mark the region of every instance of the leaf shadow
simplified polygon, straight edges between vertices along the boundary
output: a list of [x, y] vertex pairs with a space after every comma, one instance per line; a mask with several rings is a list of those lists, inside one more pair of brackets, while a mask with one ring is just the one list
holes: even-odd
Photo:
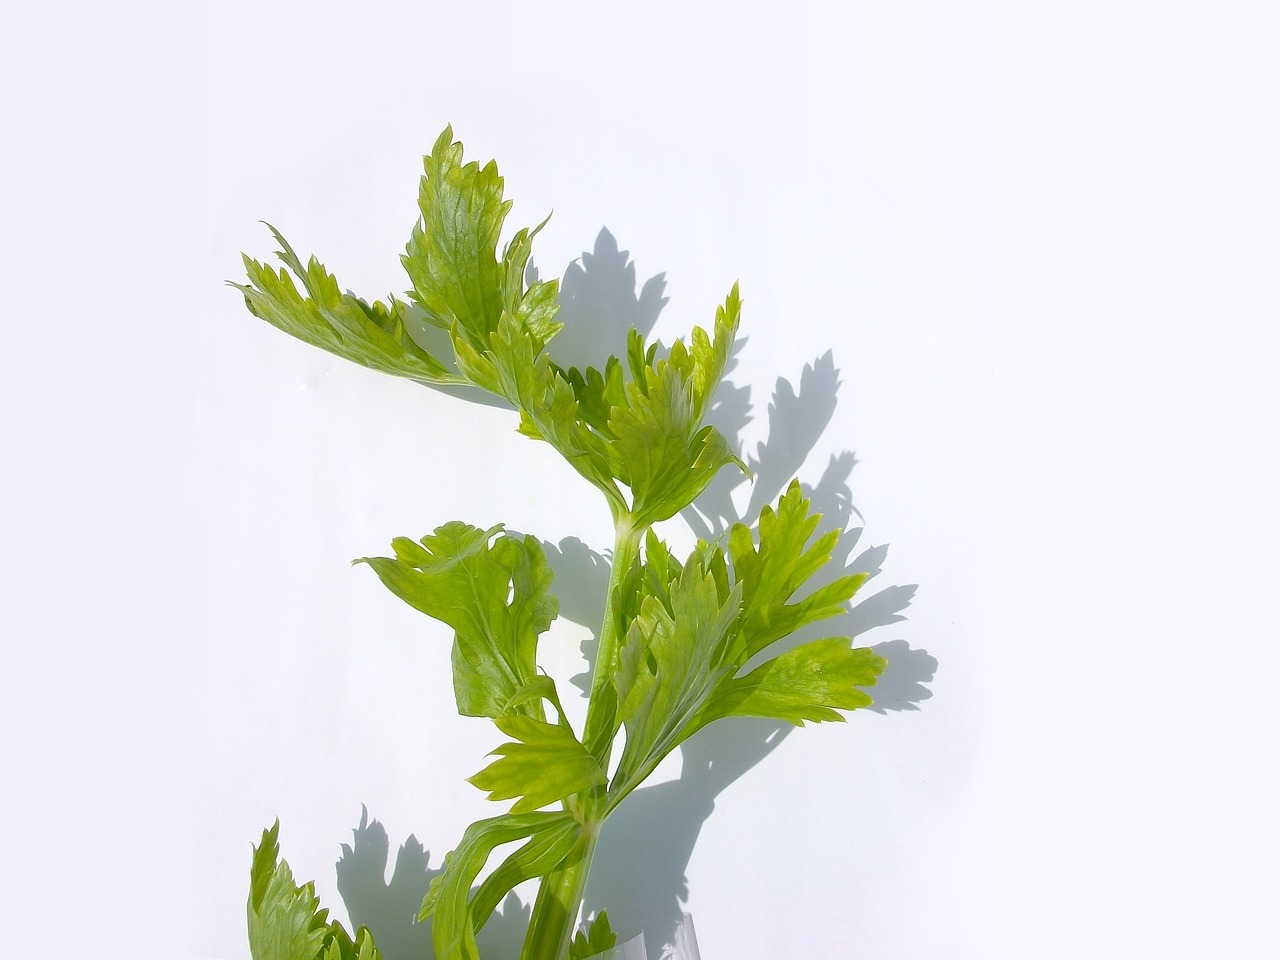
[[421, 956], [424, 949], [430, 950], [430, 926], [416, 924], [415, 919], [430, 882], [441, 870], [430, 867], [430, 854], [412, 834], [399, 848], [390, 880], [386, 876], [390, 853], [389, 836], [380, 821], [369, 819], [367, 808], [362, 805], [359, 824], [353, 831], [353, 841], [341, 845], [342, 853], [336, 865], [337, 886], [354, 927], [367, 926], [386, 960]]
[[[369, 818], [367, 808], [362, 805], [359, 824], [353, 831], [353, 842], [341, 844], [342, 853], [336, 865], [337, 886], [353, 928], [369, 927], [383, 960], [428, 960], [434, 956], [431, 919], [419, 924], [415, 919], [432, 880], [443, 871], [430, 865], [430, 855], [412, 833], [397, 850], [393, 872], [388, 880], [386, 873], [390, 858], [390, 841], [384, 826], [378, 820]], [[484, 956], [518, 956], [531, 911], [515, 893], [510, 893], [476, 938]]]
[[[637, 292], [637, 268], [628, 251], [620, 249], [616, 239], [606, 226], [602, 226], [595, 239], [592, 252], [585, 251], [567, 267], [559, 286], [557, 319], [565, 327], [551, 342], [547, 351], [560, 367], [599, 366], [603, 357], [624, 355], [628, 332], [632, 327], [648, 338], [659, 315], [667, 304], [665, 272], [652, 275]], [[537, 279], [534, 267], [531, 279]]]

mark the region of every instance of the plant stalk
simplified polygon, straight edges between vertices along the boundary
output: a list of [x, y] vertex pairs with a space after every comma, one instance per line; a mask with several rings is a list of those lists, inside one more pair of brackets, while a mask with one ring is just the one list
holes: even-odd
[[539, 886], [521, 956], [523, 960], [563, 960], [567, 955], [577, 917], [584, 895], [590, 866], [599, 833], [600, 822], [587, 824], [581, 838], [564, 862], [554, 870], [544, 876]]
[[[543, 877], [535, 901], [521, 956], [523, 960], [565, 960], [584, 896], [591, 862], [606, 809], [606, 788], [598, 787], [572, 798], [566, 806], [576, 812], [583, 825], [582, 838], [562, 863]], [[602, 688], [613, 683], [613, 670], [621, 640], [618, 636], [615, 597], [624, 578], [638, 560], [644, 529], [635, 529], [626, 515], [616, 520], [614, 549], [608, 590], [583, 734], [583, 743], [592, 744], [600, 726], [611, 722], [609, 716], [601, 716]], [[604, 744], [598, 754], [601, 766], [608, 769], [612, 742]]]
[[[618, 635], [615, 604], [619, 587], [639, 558], [640, 543], [647, 528], [633, 528], [629, 517], [625, 516], [616, 521], [614, 547], [608, 589], [591, 684], [583, 738], [584, 743], [592, 743], [597, 726], [605, 721], [600, 714], [604, 700], [601, 689], [614, 683], [614, 667], [622, 637]], [[609, 752], [606, 747], [601, 763], [607, 768]]]

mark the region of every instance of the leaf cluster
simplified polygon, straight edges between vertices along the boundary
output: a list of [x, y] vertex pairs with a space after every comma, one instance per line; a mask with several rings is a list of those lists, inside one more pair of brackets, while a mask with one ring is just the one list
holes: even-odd
[[845, 574], [820, 587], [808, 582], [829, 563], [840, 534], [834, 530], [810, 542], [820, 519], [794, 481], [774, 508], [762, 511], [758, 545], [747, 527], [739, 523], [731, 531], [728, 549], [702, 542], [681, 565], [653, 533], [646, 538], [644, 561], [623, 586], [625, 601], [619, 615], [625, 634], [616, 672], [619, 718], [626, 730], [626, 742], [610, 790], [610, 808], [636, 787], [673, 748], [713, 721], [732, 716], [753, 716], [785, 721], [802, 727], [806, 721], [842, 721], [841, 711], [870, 705], [872, 699], [861, 687], [873, 685], [886, 664], [883, 658], [866, 648], [852, 648], [849, 638], [833, 637], [778, 651], [774, 645], [800, 628], [839, 614], [866, 578], [866, 574]]

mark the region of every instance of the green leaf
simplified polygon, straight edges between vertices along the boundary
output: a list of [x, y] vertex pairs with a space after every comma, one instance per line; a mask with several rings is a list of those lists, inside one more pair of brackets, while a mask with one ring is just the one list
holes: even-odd
[[708, 707], [708, 712], [717, 716], [752, 716], [783, 720], [802, 727], [806, 721], [843, 721], [844, 717], [836, 711], [866, 707], [872, 703], [872, 697], [857, 687], [874, 685], [888, 662], [869, 648], [852, 648], [848, 638], [828, 638], [801, 645], [763, 664], [744, 677], [730, 680]]
[[729, 715], [763, 716], [795, 723], [843, 719], [837, 710], [859, 708], [872, 701], [859, 687], [873, 685], [885, 662], [867, 649], [852, 650], [849, 639], [837, 638], [808, 643], [767, 660], [744, 676], [738, 675], [755, 655], [807, 624], [838, 614], [865, 578], [863, 574], [841, 576], [828, 584], [812, 587], [811, 580], [830, 560], [839, 535], [837, 530], [813, 539], [820, 519], [795, 482], [773, 507], [762, 512], [758, 547], [746, 526], [738, 525], [730, 533], [731, 568], [721, 547], [701, 542], [682, 567], [651, 530], [646, 537], [644, 562], [623, 581], [616, 606], [626, 631], [615, 674], [621, 718], [627, 730], [626, 744], [609, 793], [611, 809], [652, 770], [660, 759], [706, 724]]
[[356, 561], [369, 564], [388, 588], [411, 606], [451, 626], [456, 631], [453, 652], [454, 687], [459, 711], [464, 715], [498, 717], [514, 712], [542, 720], [542, 710], [537, 698], [511, 703], [518, 692], [536, 679], [536, 642], [558, 613], [558, 601], [548, 592], [555, 575], [547, 563], [541, 544], [531, 536], [519, 537], [503, 533], [500, 525], [487, 530], [452, 521], [416, 543], [404, 537], [393, 541], [395, 557], [362, 558]]
[[524, 276], [533, 237], [541, 228], [518, 230], [499, 260], [496, 252], [502, 227], [512, 203], [503, 200], [503, 180], [492, 160], [482, 168], [475, 162], [463, 163], [463, 145], [452, 140], [452, 128], [445, 128], [426, 158], [419, 191], [420, 219], [415, 226], [402, 261], [414, 287], [410, 295], [426, 313], [430, 321], [450, 331], [455, 341], [483, 353], [504, 312], [509, 314], [543, 346], [561, 327], [554, 322], [557, 284], [553, 281], [537, 283], [525, 290]]
[[[655, 345], [645, 349], [639, 334], [632, 330], [626, 355], [633, 379], [623, 389], [624, 402], [611, 408], [607, 428], [611, 441], [611, 463], [614, 475], [630, 487], [633, 499], [631, 513], [639, 527], [672, 517], [695, 499], [720, 469], [733, 463], [746, 470], [719, 431], [702, 423], [728, 360], [737, 328], [741, 304], [736, 283], [724, 305], [717, 309], [714, 339], [700, 328], [693, 329], [690, 346], [677, 339], [665, 361], [657, 359]], [[597, 374], [603, 388], [610, 386], [608, 379]], [[616, 398], [616, 387], [600, 399]], [[582, 384], [593, 385], [590, 370]]]
[[535, 810], [606, 782], [606, 773], [565, 723], [554, 724], [524, 716], [497, 717], [494, 722], [502, 732], [514, 740], [497, 747], [491, 754], [501, 757], [468, 780], [478, 788], [488, 792], [488, 799], [495, 801], [520, 797], [511, 808], [512, 814]]
[[287, 862], [279, 861], [279, 821], [264, 831], [261, 844], [254, 849], [248, 910], [248, 936], [253, 960], [314, 960], [321, 951], [329, 934], [326, 909], [321, 909], [312, 884], [296, 885]]
[[723, 305], [717, 307], [712, 338], [700, 327], [693, 328], [690, 346], [686, 349], [682, 341], [677, 340], [667, 360], [670, 365], [677, 368], [693, 384], [694, 416], [701, 422], [708, 411], [716, 388], [724, 374], [738, 329], [741, 311], [741, 300], [738, 284], [735, 282]]
[[362, 926], [358, 931], [355, 944], [355, 954], [352, 960], [381, 960], [381, 954], [377, 949], [371, 933], [367, 928]]
[[508, 892], [522, 882], [544, 876], [561, 864], [580, 843], [585, 835], [582, 824], [570, 817], [541, 828], [502, 862], [472, 894], [470, 905], [473, 928], [478, 932]]
[[[418, 916], [419, 921], [433, 917], [432, 931], [436, 960], [479, 960], [475, 933], [505, 892], [497, 893], [495, 887], [484, 891], [484, 900], [475, 905], [488, 910], [474, 910], [470, 888], [497, 846], [527, 838], [559, 834], [581, 828], [570, 814], [559, 812], [534, 812], [516, 815], [510, 814], [473, 823], [466, 831], [458, 847], [445, 857], [442, 872], [433, 879]], [[522, 871], [514, 867], [506, 876], [511, 877]]]
[[356, 942], [356, 960], [381, 960], [381, 954], [377, 949], [370, 931], [362, 926], [358, 932]]
[[332, 935], [323, 952], [322, 960], [381, 960], [381, 955], [375, 945], [371, 934], [366, 927], [360, 927], [354, 941], [339, 924], [335, 922], [330, 925]]
[[264, 831], [261, 843], [254, 850], [247, 912], [250, 953], [254, 960], [382, 960], [366, 928], [361, 928], [354, 943], [341, 924], [327, 921], [328, 911], [320, 907], [311, 882], [298, 887], [287, 862], [279, 859], [279, 820], [272, 827]]
[[[579, 473], [604, 493], [616, 520], [628, 514], [637, 528], [671, 517], [692, 502], [722, 467], [739, 462], [718, 430], [701, 424], [732, 347], [740, 305], [736, 285], [724, 307], [718, 308], [715, 339], [695, 328], [690, 348], [678, 339], [666, 359], [656, 359], [656, 345], [646, 350], [638, 333], [632, 331], [627, 354], [633, 380], [624, 382], [622, 361], [611, 357], [602, 373], [593, 368], [564, 370], [552, 364], [543, 351], [546, 340], [531, 324], [504, 308], [492, 330], [474, 337], [454, 337], [459, 370], [473, 383], [506, 398], [521, 411], [521, 433], [549, 442]], [[631, 504], [623, 498], [616, 480], [631, 488]]]
[[[695, 729], [723, 716], [742, 715], [781, 719], [801, 726], [808, 721], [843, 721], [838, 711], [866, 707], [873, 700], [859, 687], [874, 685], [886, 661], [865, 647], [852, 649], [849, 638], [831, 638], [803, 644], [764, 661], [743, 677], [736, 674], [754, 657], [804, 626], [841, 613], [868, 575], [848, 573], [818, 587], [810, 587], [811, 580], [830, 563], [840, 534], [834, 530], [813, 539], [821, 518], [804, 496], [797, 481], [781, 496], [776, 509], [766, 507], [761, 516], [758, 548], [749, 530], [740, 524], [731, 529], [729, 546], [734, 581], [743, 598], [740, 618], [721, 655], [722, 662], [731, 664], [734, 670], [703, 709]], [[720, 569], [718, 561], [709, 561], [714, 569]]]
[[569, 725], [553, 678], [545, 674], [539, 674], [515, 692], [505, 705], [502, 712], [503, 716], [515, 715], [516, 708], [526, 704], [544, 700], [552, 704], [559, 718], [561, 724], [567, 727]]
[[626, 741], [610, 793], [613, 806], [648, 775], [658, 762], [695, 730], [699, 714], [734, 667], [721, 663], [718, 654], [737, 619], [741, 597], [736, 590], [726, 597], [720, 595], [715, 577], [706, 571], [697, 552], [667, 587], [665, 602], [654, 595], [645, 595], [638, 615], [632, 620], [620, 652], [616, 679], [622, 720], [627, 730]]
[[759, 547], [755, 545], [750, 529], [738, 523], [730, 531], [729, 548], [735, 580], [743, 589], [743, 615], [740, 631], [728, 656], [742, 665], [756, 653], [807, 624], [839, 614], [868, 576], [864, 573], [844, 575], [818, 588], [794, 603], [788, 602], [809, 580], [829, 563], [840, 534], [834, 529], [809, 544], [822, 515], [810, 512], [810, 502], [804, 497], [798, 482], [794, 480], [780, 499], [776, 510], [767, 506], [762, 512], [759, 525]]
[[[313, 256], [305, 267], [284, 238], [274, 227], [268, 226], [282, 249], [277, 254], [287, 269], [276, 270], [247, 256], [243, 257], [249, 284], [231, 284], [243, 293], [249, 311], [300, 340], [367, 367], [427, 384], [459, 384], [467, 382], [411, 339], [405, 323], [404, 305], [392, 298], [389, 306], [377, 301], [371, 304], [341, 291], [336, 280]], [[290, 272], [303, 285], [300, 292]]]
[[616, 357], [608, 357], [603, 372], [591, 366], [580, 372], [577, 368], [555, 368], [556, 373], [569, 384], [579, 405], [580, 416], [597, 434], [612, 440], [613, 435], [609, 426], [609, 418], [614, 407], [620, 407], [626, 405], [625, 380], [622, 362]]
[[650, 375], [644, 390], [633, 383], [627, 384], [627, 406], [613, 409], [608, 427], [615, 438], [610, 447], [612, 472], [632, 490], [631, 513], [637, 526], [645, 526], [671, 517], [690, 504], [722, 467], [738, 462], [724, 437], [712, 426], [701, 426], [697, 417], [693, 384], [674, 367], [663, 365], [659, 371]]
[[420, 305], [432, 322], [447, 329], [457, 328], [469, 343], [479, 344], [496, 326], [502, 310], [502, 270], [495, 255], [501, 229], [511, 204], [502, 198], [503, 182], [492, 160], [482, 168], [475, 162], [462, 164], [463, 144], [452, 141], [452, 128], [445, 128], [426, 157], [419, 190], [419, 217], [402, 260], [413, 284], [412, 298]]
[[549, 217], [533, 229], [523, 228], [517, 232], [504, 250], [502, 294], [504, 311], [518, 321], [523, 329], [527, 330], [540, 346], [544, 346], [564, 326], [554, 320], [559, 308], [557, 297], [559, 281], [539, 281], [525, 287], [525, 272], [531, 253], [532, 239], [548, 223]]
[[568, 960], [591, 960], [617, 946], [617, 936], [611, 927], [606, 911], [601, 911], [593, 920], [575, 934], [570, 946]]
[[592, 431], [581, 415], [579, 403], [572, 387], [551, 364], [533, 335], [508, 316], [504, 316], [496, 332], [489, 339], [489, 350], [484, 354], [459, 351], [459, 362], [473, 379], [510, 400], [522, 412], [521, 432], [533, 438], [544, 440], [557, 450], [576, 471], [604, 493], [615, 518], [625, 512], [626, 504], [614, 481], [607, 442]]
[[[615, 519], [627, 512], [638, 529], [673, 516], [694, 500], [721, 468], [732, 463], [744, 468], [720, 433], [702, 422], [726, 366], [738, 325], [740, 301], [736, 284], [723, 306], [717, 309], [714, 337], [695, 327], [688, 346], [678, 338], [666, 358], [658, 359], [656, 343], [646, 348], [640, 333], [631, 330], [624, 362], [611, 356], [602, 371], [592, 367], [563, 369], [550, 364], [558, 401], [568, 416], [558, 430], [548, 431], [539, 420], [539, 411], [551, 404], [534, 402], [531, 390], [521, 400], [507, 394], [524, 412], [523, 432], [552, 441], [572, 461], [572, 456], [548, 433], [573, 434], [576, 448], [590, 450], [592, 481], [603, 487], [602, 479], [616, 480], [631, 488], [631, 503], [620, 510], [613, 500]], [[528, 349], [522, 363], [510, 365], [517, 372], [529, 369]]]

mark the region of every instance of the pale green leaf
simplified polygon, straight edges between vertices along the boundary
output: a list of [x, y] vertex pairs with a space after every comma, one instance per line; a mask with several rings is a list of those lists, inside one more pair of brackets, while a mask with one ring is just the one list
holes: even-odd
[[699, 327], [693, 329], [688, 348], [677, 339], [666, 361], [681, 371], [693, 386], [694, 415], [699, 422], [704, 418], [710, 406], [715, 390], [724, 374], [732, 350], [739, 324], [741, 309], [741, 300], [738, 284], [735, 282], [723, 305], [717, 307], [712, 337]]
[[[432, 932], [436, 960], [480, 960], [474, 933], [483, 921], [474, 914], [472, 908], [471, 887], [497, 846], [538, 835], [563, 832], [566, 828], [579, 826], [570, 814], [561, 812], [534, 812], [517, 815], [510, 814], [473, 823], [466, 831], [458, 847], [445, 857], [442, 872], [433, 879], [419, 915], [419, 920], [433, 917]], [[494, 893], [489, 890], [481, 906], [488, 905]]]
[[481, 344], [496, 327], [502, 311], [502, 269], [495, 252], [510, 202], [502, 200], [503, 182], [492, 160], [482, 168], [476, 162], [462, 163], [463, 145], [452, 140], [452, 129], [446, 127], [425, 159], [419, 192], [420, 219], [415, 226], [402, 261], [413, 285], [412, 298], [420, 305], [432, 322], [447, 329], [455, 329], [473, 346]]
[[721, 663], [718, 655], [737, 618], [740, 600], [737, 591], [722, 599], [715, 581], [695, 554], [668, 586], [665, 602], [650, 594], [643, 598], [638, 615], [632, 620], [620, 652], [616, 681], [620, 706], [619, 713], [628, 734], [611, 790], [613, 805], [647, 776], [659, 761], [695, 730], [699, 713], [733, 669]]
[[717, 716], [751, 716], [782, 720], [801, 726], [807, 721], [844, 721], [839, 711], [866, 707], [872, 703], [871, 695], [858, 688], [873, 685], [886, 666], [886, 660], [868, 648], [852, 648], [848, 638], [829, 638], [800, 645], [763, 664], [743, 677], [728, 681], [708, 707], [708, 713]]
[[488, 352], [472, 354], [460, 353], [459, 359], [464, 368], [492, 384], [491, 389], [510, 400], [522, 413], [521, 432], [536, 439], [546, 440], [580, 474], [604, 493], [615, 517], [626, 511], [626, 505], [615, 483], [610, 467], [610, 457], [605, 440], [593, 432], [580, 414], [579, 404], [571, 386], [554, 368], [532, 334], [511, 317], [504, 315], [495, 333], [489, 339]]
[[525, 287], [525, 273], [531, 253], [533, 237], [548, 223], [549, 217], [532, 230], [525, 228], [520, 229], [508, 244], [503, 255], [502, 290], [503, 310], [518, 320], [521, 327], [529, 332], [538, 344], [544, 346], [563, 326], [553, 320], [559, 308], [557, 297], [558, 281], [539, 281]]
[[589, 367], [581, 371], [576, 368], [555, 368], [557, 373], [570, 386], [579, 405], [580, 416], [596, 433], [607, 439], [613, 439], [609, 421], [613, 408], [626, 405], [624, 372], [622, 362], [616, 357], [608, 357], [603, 372], [593, 367]]
[[501, 732], [514, 739], [491, 752], [499, 758], [468, 780], [478, 788], [488, 792], [488, 799], [496, 801], [519, 798], [511, 808], [511, 813], [522, 813], [538, 809], [604, 783], [607, 778], [604, 770], [576, 737], [567, 723], [554, 724], [524, 716], [510, 716], [494, 719]]
[[660, 364], [660, 370], [649, 372], [643, 389], [635, 382], [626, 384], [626, 406], [613, 408], [608, 425], [613, 438], [609, 448], [612, 472], [632, 490], [631, 514], [636, 524], [642, 526], [669, 518], [691, 503], [722, 467], [738, 462], [723, 436], [711, 426], [702, 426], [697, 418], [693, 384], [673, 366]]
[[[736, 285], [723, 306], [717, 309], [714, 337], [695, 327], [688, 344], [678, 338], [665, 358], [659, 358], [657, 344], [646, 346], [638, 331], [630, 331], [624, 362], [611, 356], [602, 369], [554, 368], [557, 380], [566, 385], [574, 398], [573, 418], [603, 442], [604, 470], [609, 476], [630, 488], [631, 502], [627, 510], [634, 526], [645, 527], [674, 515], [694, 500], [720, 469], [731, 464], [743, 466], [718, 431], [702, 422], [727, 363], [738, 324], [740, 302]], [[545, 434], [535, 422], [537, 408], [521, 403], [526, 413], [524, 431], [538, 437]], [[593, 444], [597, 460], [600, 444]]]
[[[410, 338], [405, 319], [405, 306], [393, 298], [388, 306], [376, 300], [372, 305], [341, 290], [335, 278], [313, 257], [305, 267], [282, 235], [268, 224], [281, 248], [278, 255], [286, 267], [278, 270], [245, 256], [248, 284], [230, 284], [240, 290], [251, 313], [303, 341], [370, 368], [428, 384], [460, 384], [466, 382]], [[294, 276], [302, 284], [302, 291], [295, 285]]]
[[644, 562], [625, 578], [616, 603], [626, 634], [619, 655], [615, 679], [627, 740], [609, 795], [613, 806], [677, 745], [710, 722], [729, 715], [763, 716], [795, 722], [842, 719], [838, 712], [867, 705], [871, 698], [857, 687], [872, 685], [884, 662], [867, 650], [851, 650], [848, 639], [838, 638], [804, 645], [761, 663], [746, 676], [739, 676], [752, 658], [802, 626], [840, 613], [866, 575], [845, 575], [815, 587], [815, 575], [829, 563], [839, 535], [836, 531], [814, 538], [820, 519], [794, 483], [774, 508], [763, 511], [758, 547], [748, 528], [739, 525], [730, 533], [731, 566], [722, 547], [701, 542], [681, 568], [651, 530], [646, 538]]
[[515, 715], [517, 708], [529, 703], [545, 700], [554, 707], [562, 725], [568, 726], [568, 722], [553, 678], [545, 674], [539, 674], [516, 691], [507, 702], [501, 712], [503, 716]]
[[743, 612], [740, 630], [729, 656], [742, 665], [756, 653], [807, 624], [839, 614], [866, 578], [866, 574], [847, 574], [817, 588], [794, 602], [789, 602], [814, 575], [829, 563], [840, 533], [833, 530], [810, 542], [822, 516], [812, 511], [797, 482], [793, 481], [778, 503], [777, 510], [767, 506], [760, 515], [758, 548], [749, 529], [739, 523], [731, 529], [729, 546], [734, 577], [743, 590]]
[[540, 543], [534, 538], [500, 534], [501, 526], [486, 530], [452, 521], [418, 542], [401, 537], [392, 542], [396, 557], [363, 558], [391, 591], [417, 609], [453, 627], [455, 634], [453, 653], [454, 685], [459, 711], [465, 715], [498, 717], [510, 710], [541, 718], [541, 708], [536, 698], [508, 707], [516, 693], [538, 677], [535, 660], [538, 638], [555, 618], [559, 605], [549, 590], [554, 577]]
[[264, 831], [261, 844], [254, 848], [248, 909], [248, 934], [251, 956], [256, 960], [314, 960], [323, 948], [328, 935], [327, 910], [320, 908], [312, 883], [297, 886], [287, 862], [279, 861], [279, 821]]
[[557, 282], [538, 282], [526, 288], [524, 277], [533, 238], [546, 222], [533, 229], [519, 229], [498, 258], [497, 249], [503, 224], [512, 203], [503, 199], [503, 180], [492, 160], [483, 167], [473, 161], [464, 164], [462, 143], [453, 141], [451, 127], [444, 130], [426, 157], [419, 192], [419, 217], [402, 260], [414, 287], [410, 295], [434, 323], [450, 331], [460, 354], [464, 346], [483, 354], [504, 313], [514, 318], [543, 347], [561, 327], [555, 322]]
[[690, 347], [678, 339], [665, 359], [657, 358], [655, 344], [646, 349], [638, 333], [631, 331], [626, 358], [632, 377], [622, 390], [623, 403], [617, 403], [618, 389], [606, 376], [588, 374], [577, 378], [583, 388], [600, 387], [600, 401], [591, 392], [587, 395], [596, 407], [607, 401], [612, 402], [607, 425], [613, 474], [632, 490], [631, 514], [637, 525], [643, 526], [669, 518], [688, 506], [721, 468], [733, 464], [745, 469], [720, 432], [702, 423], [731, 352], [740, 311], [737, 285], [717, 312], [714, 339], [699, 327], [693, 330]]
[[503, 861], [472, 894], [470, 909], [474, 929], [478, 931], [510, 890], [522, 882], [544, 876], [565, 861], [583, 841], [585, 834], [582, 824], [569, 816], [542, 827]]
[[320, 907], [311, 882], [298, 886], [287, 863], [279, 858], [279, 821], [264, 832], [261, 843], [254, 850], [247, 912], [250, 953], [254, 960], [381, 960], [371, 935], [362, 926], [354, 942], [340, 923], [328, 921], [328, 910]]

